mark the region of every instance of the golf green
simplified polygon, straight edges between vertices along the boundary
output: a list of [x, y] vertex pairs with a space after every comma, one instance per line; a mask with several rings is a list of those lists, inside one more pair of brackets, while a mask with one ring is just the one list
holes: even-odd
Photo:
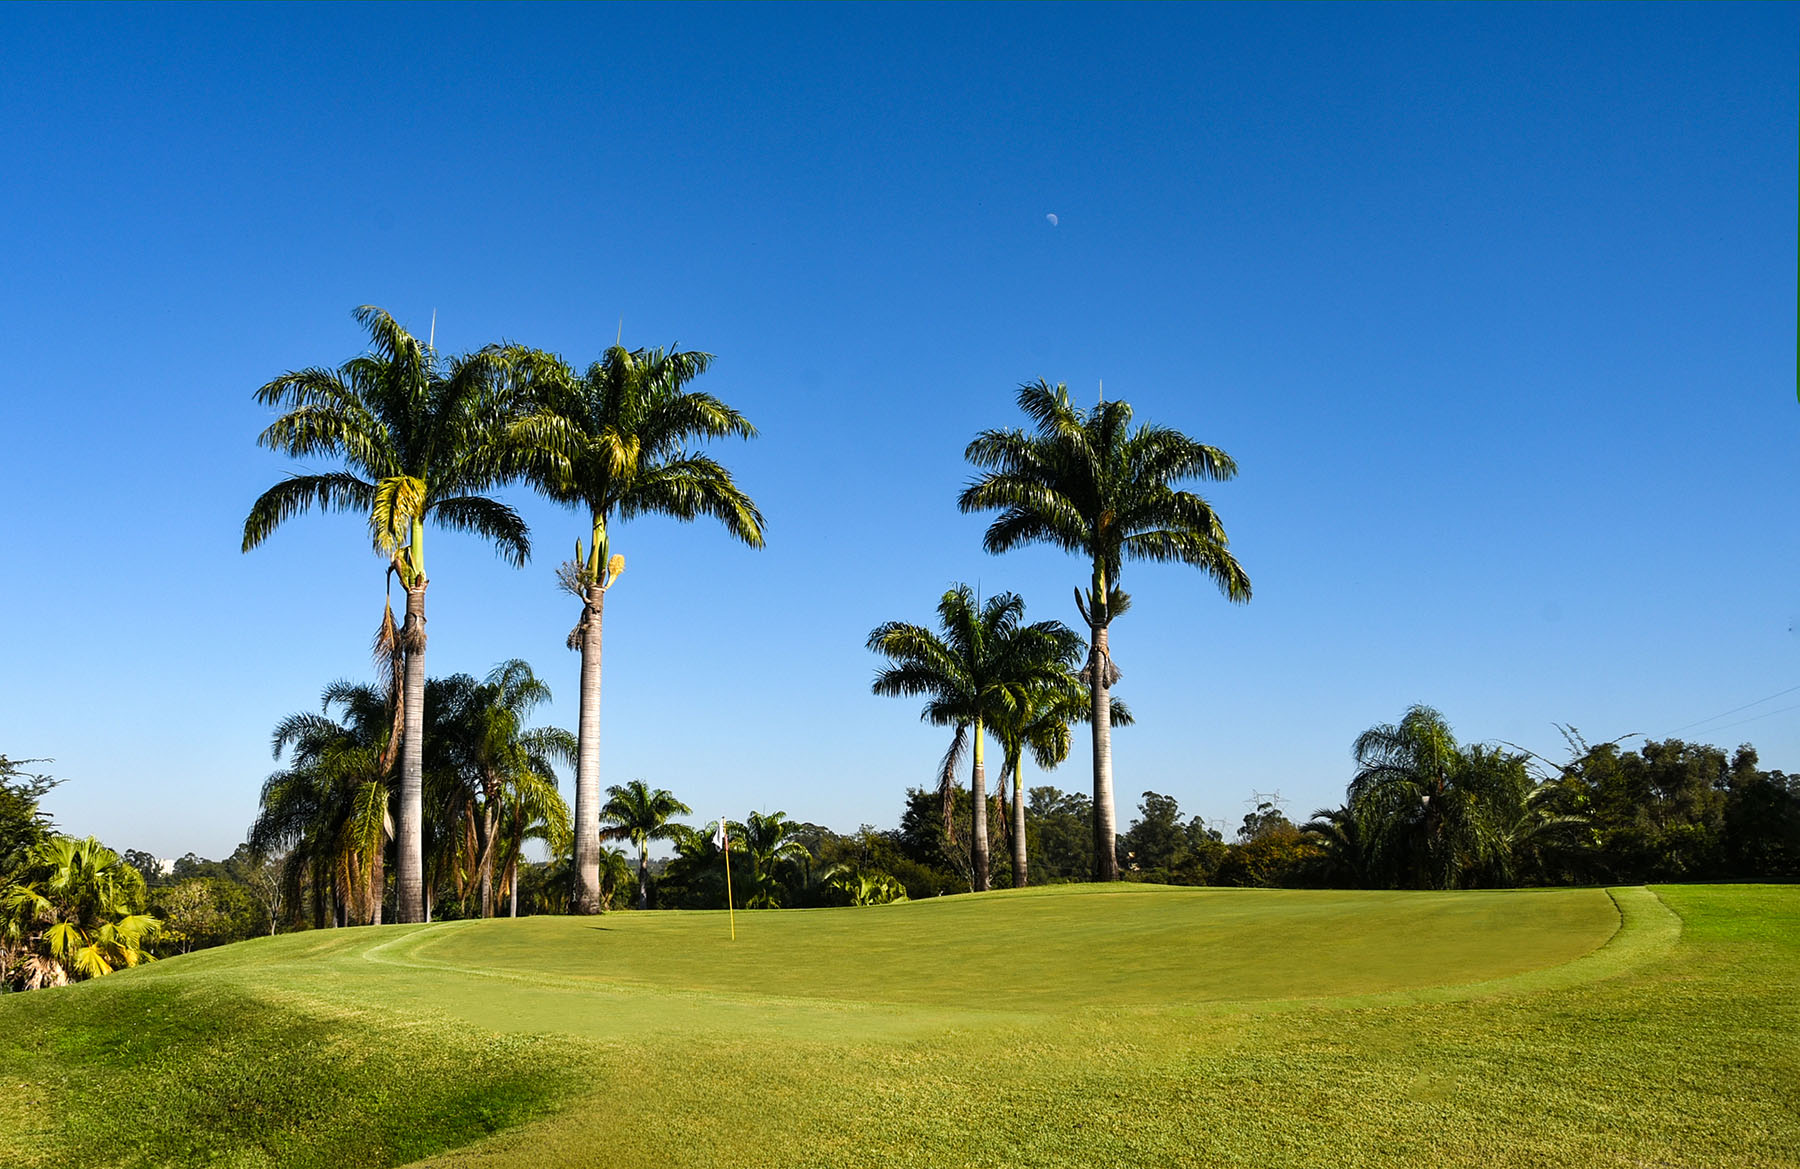
[[1056, 887], [848, 910], [738, 912], [734, 942], [724, 913], [627, 913], [301, 933], [204, 952], [68, 989], [0, 998], [0, 1165], [380, 1165], [428, 1159], [435, 1165], [1800, 1165], [1800, 889], [1750, 886], [1419, 893], [1176, 889], [1128, 885]]

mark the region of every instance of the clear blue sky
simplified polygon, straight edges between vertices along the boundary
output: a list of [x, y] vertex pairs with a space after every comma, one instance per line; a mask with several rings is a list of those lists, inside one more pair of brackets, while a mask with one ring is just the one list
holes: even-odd
[[[1106, 393], [1235, 455], [1242, 475], [1209, 491], [1257, 590], [1250, 606], [1229, 606], [1197, 574], [1138, 567], [1113, 646], [1141, 724], [1116, 739], [1122, 823], [1147, 787], [1234, 823], [1252, 790], [1281, 791], [1295, 816], [1341, 799], [1354, 735], [1420, 701], [1440, 706], [1462, 737], [1560, 749], [1553, 725], [1661, 735], [1800, 683], [1795, 364], [1799, 8], [1760, 6], [8, 7], [0, 11], [1, 537], [0, 752], [56, 758], [52, 810], [66, 829], [165, 854], [229, 852], [253, 816], [272, 724], [339, 676], [364, 677], [383, 576], [352, 517], [303, 518], [250, 556], [237, 551], [247, 506], [291, 467], [252, 441], [269, 416], [250, 395], [277, 372], [357, 354], [353, 306], [379, 303], [450, 352], [508, 338], [589, 360], [614, 338], [715, 351], [706, 387], [747, 412], [764, 437], [720, 451], [769, 516], [769, 548], [751, 553], [708, 527], [642, 521], [614, 538], [631, 567], [607, 605], [604, 778], [669, 786], [705, 817], [774, 808], [843, 829], [895, 822], [905, 786], [928, 782], [944, 741], [908, 703], [871, 697], [866, 632], [883, 619], [924, 619], [951, 582], [1022, 592], [1033, 614], [1071, 621], [1080, 565], [1052, 551], [985, 556], [981, 520], [955, 512], [969, 436], [1014, 421], [1013, 387], [1039, 376]], [[539, 553], [521, 572], [462, 535], [433, 538], [429, 668], [441, 674], [525, 656], [558, 690], [554, 720], [573, 726], [577, 660], [562, 644], [577, 615], [552, 578], [583, 525], [522, 495]], [[1800, 771], [1800, 691], [1684, 731]], [[1088, 786], [1084, 746], [1052, 781]]]

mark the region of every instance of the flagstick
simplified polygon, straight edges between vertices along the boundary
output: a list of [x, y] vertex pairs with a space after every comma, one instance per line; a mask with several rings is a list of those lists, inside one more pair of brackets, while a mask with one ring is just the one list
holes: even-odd
[[730, 923], [731, 940], [735, 942], [735, 919], [730, 877], [729, 856], [729, 836], [725, 833], [723, 848], [727, 889], [727, 897], [728, 919]]

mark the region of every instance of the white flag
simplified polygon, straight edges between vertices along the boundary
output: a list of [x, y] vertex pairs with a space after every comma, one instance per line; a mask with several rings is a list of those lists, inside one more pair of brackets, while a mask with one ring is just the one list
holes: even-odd
[[726, 830], [726, 821], [722, 816], [718, 822], [714, 838], [715, 845], [723, 850], [728, 846], [728, 840]]

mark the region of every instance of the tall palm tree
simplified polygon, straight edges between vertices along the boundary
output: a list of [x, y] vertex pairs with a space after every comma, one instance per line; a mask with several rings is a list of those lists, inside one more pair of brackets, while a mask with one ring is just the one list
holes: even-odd
[[1076, 589], [1077, 606], [1090, 631], [1088, 659], [1082, 673], [1090, 691], [1094, 790], [1095, 880], [1118, 879], [1109, 692], [1120, 675], [1110, 655], [1108, 626], [1130, 602], [1118, 585], [1125, 560], [1186, 563], [1210, 576], [1230, 601], [1249, 601], [1252, 585], [1231, 551], [1222, 525], [1207, 500], [1175, 486], [1186, 480], [1229, 480], [1237, 465], [1221, 450], [1195, 441], [1173, 429], [1150, 424], [1132, 427], [1132, 408], [1123, 401], [1101, 401], [1087, 410], [1074, 405], [1065, 386], [1040, 380], [1020, 387], [1016, 401], [1034, 429], [986, 430], [967, 446], [965, 457], [983, 472], [958, 497], [963, 512], [1000, 511], [985, 534], [985, 548], [994, 554], [1032, 543], [1047, 543], [1084, 557], [1092, 572], [1087, 590]]
[[564, 586], [582, 602], [582, 614], [567, 643], [581, 653], [579, 740], [575, 809], [575, 912], [592, 913], [601, 909], [598, 870], [600, 831], [599, 772], [602, 622], [605, 595], [624, 570], [624, 557], [612, 551], [611, 525], [643, 515], [664, 515], [688, 522], [703, 515], [720, 521], [730, 534], [753, 548], [763, 546], [763, 516], [721, 463], [691, 448], [695, 442], [734, 436], [749, 439], [757, 432], [742, 415], [713, 396], [686, 388], [710, 366], [713, 355], [689, 351], [653, 349], [627, 350], [615, 344], [580, 377], [559, 362], [545, 361], [533, 370], [539, 408], [513, 428], [521, 446], [532, 452], [530, 477], [539, 490], [556, 501], [581, 509], [590, 521], [590, 543], [575, 542], [575, 556], [561, 574]]
[[367, 518], [373, 542], [406, 589], [406, 617], [396, 637], [404, 652], [397, 864], [397, 917], [403, 922], [423, 921], [423, 716], [425, 673], [425, 522], [486, 537], [507, 561], [519, 567], [529, 558], [528, 527], [512, 508], [482, 494], [517, 468], [509, 456], [507, 425], [516, 405], [516, 371], [530, 355], [521, 349], [490, 346], [473, 354], [445, 359], [409, 334], [385, 310], [365, 305], [353, 315], [370, 333], [370, 349], [337, 369], [311, 368], [281, 375], [257, 390], [257, 402], [287, 410], [259, 435], [259, 444], [298, 458], [341, 458], [345, 470], [292, 476], [262, 494], [245, 520], [242, 545], [246, 552], [263, 542], [283, 521], [309, 509], [362, 512]]
[[609, 826], [601, 831], [602, 839], [629, 840], [636, 848], [639, 855], [637, 909], [648, 909], [647, 849], [651, 839], [674, 839], [682, 826], [672, 823], [674, 816], [690, 814], [692, 809], [663, 789], [650, 789], [642, 779], [635, 779], [608, 789], [609, 799], [598, 811], [598, 819]]
[[93, 838], [51, 837], [29, 850], [14, 883], [0, 893], [0, 980], [33, 989], [94, 977], [153, 960], [148, 948], [161, 930], [157, 919], [144, 913], [145, 885], [139, 872]]
[[469, 862], [478, 885], [481, 917], [493, 916], [496, 860], [503, 847], [501, 838], [509, 817], [523, 820], [530, 809], [533, 820], [567, 821], [567, 812], [558, 793], [554, 763], [572, 763], [577, 749], [574, 735], [555, 727], [528, 728], [524, 725], [533, 709], [551, 698], [551, 692], [524, 660], [514, 659], [498, 664], [481, 683], [463, 674], [449, 680], [450, 703], [444, 717], [452, 765], [460, 781], [460, 808], [474, 835], [474, 850]]
[[[1050, 771], [1067, 759], [1072, 744], [1071, 723], [1089, 719], [1088, 693], [1073, 670], [1052, 683], [1027, 691], [1021, 704], [1011, 714], [993, 725], [995, 734], [1004, 751], [1003, 773], [1012, 776], [1011, 828], [1010, 835], [1014, 888], [1028, 885], [1028, 854], [1023, 776], [1024, 757], [1028, 752], [1039, 767]], [[1112, 726], [1129, 726], [1135, 721], [1127, 705], [1115, 696], [1110, 698], [1109, 718]]]
[[311, 884], [315, 927], [325, 926], [328, 902], [332, 924], [379, 923], [385, 886], [384, 849], [393, 832], [386, 758], [390, 731], [387, 697], [375, 687], [339, 681], [324, 689], [320, 711], [291, 714], [277, 723], [271, 743], [275, 759], [287, 754], [290, 765], [270, 775], [262, 790], [259, 813], [250, 830], [250, 845], [263, 854], [286, 852], [284, 882], [292, 904], [298, 906], [301, 887]]
[[978, 892], [989, 888], [989, 851], [983, 739], [987, 730], [1014, 717], [1032, 691], [1057, 684], [1079, 653], [1079, 637], [1057, 621], [1024, 624], [1024, 601], [1014, 593], [1001, 593], [981, 604], [967, 585], [958, 584], [944, 594], [937, 607], [942, 636], [920, 625], [888, 621], [871, 632], [866, 646], [890, 659], [891, 665], [878, 671], [871, 688], [876, 695], [926, 697], [922, 718], [933, 725], [955, 728], [940, 774], [939, 787], [946, 829], [950, 829], [955, 770], [965, 750], [972, 747], [971, 795], [973, 809], [971, 831], [972, 887]]

